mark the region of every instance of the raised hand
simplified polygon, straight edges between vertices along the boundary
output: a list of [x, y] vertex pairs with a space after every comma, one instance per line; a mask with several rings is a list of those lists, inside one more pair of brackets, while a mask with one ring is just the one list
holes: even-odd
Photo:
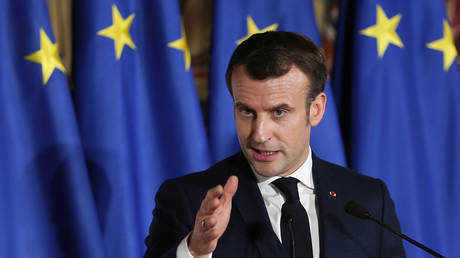
[[224, 187], [219, 185], [209, 190], [202, 202], [199, 210], [196, 216], [194, 228], [189, 238], [188, 246], [191, 253], [194, 257], [207, 257], [207, 255], [215, 250], [218, 241], [226, 229], [229, 221], [232, 205], [232, 199], [238, 187], [238, 178], [235, 176], [230, 176]]

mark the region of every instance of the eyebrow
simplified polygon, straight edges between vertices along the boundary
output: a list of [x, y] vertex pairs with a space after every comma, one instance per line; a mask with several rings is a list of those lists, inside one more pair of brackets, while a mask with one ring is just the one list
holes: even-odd
[[280, 104], [270, 109], [270, 111], [273, 111], [281, 109], [289, 111], [294, 110], [292, 109], [295, 109], [287, 104], [283, 103], [281, 104]]
[[[278, 109], [283, 109], [289, 111], [293, 110], [294, 108], [285, 103], [283, 103], [269, 109], [271, 111], [280, 110]], [[243, 109], [254, 110], [246, 104], [245, 104], [241, 102], [236, 102], [235, 105], [236, 108]]]
[[242, 109], [248, 109], [252, 110], [249, 106], [241, 102], [236, 102], [234, 106], [237, 108]]

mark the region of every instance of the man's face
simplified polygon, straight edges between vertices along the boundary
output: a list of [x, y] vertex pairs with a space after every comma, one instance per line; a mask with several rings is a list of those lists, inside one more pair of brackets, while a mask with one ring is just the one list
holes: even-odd
[[251, 165], [256, 172], [264, 176], [287, 176], [299, 168], [305, 161], [308, 155], [310, 130], [309, 111], [307, 111], [306, 102], [310, 81], [306, 75], [294, 65], [287, 74], [277, 78], [270, 78], [263, 80], [253, 80], [246, 71], [246, 66], [240, 65], [234, 69], [231, 80], [234, 102], [234, 112], [239, 142], [243, 152]]

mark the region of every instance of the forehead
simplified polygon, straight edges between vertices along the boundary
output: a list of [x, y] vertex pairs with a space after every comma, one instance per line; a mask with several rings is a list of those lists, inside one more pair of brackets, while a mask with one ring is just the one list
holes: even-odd
[[282, 103], [288, 104], [300, 101], [305, 102], [310, 82], [308, 78], [300, 69], [295, 66], [292, 66], [291, 70], [283, 76], [275, 78], [267, 78], [263, 80], [258, 80], [251, 78], [247, 71], [245, 65], [237, 66], [232, 74], [231, 83], [232, 81], [232, 90], [235, 103], [240, 102], [249, 105], [255, 104], [272, 105], [276, 105]]

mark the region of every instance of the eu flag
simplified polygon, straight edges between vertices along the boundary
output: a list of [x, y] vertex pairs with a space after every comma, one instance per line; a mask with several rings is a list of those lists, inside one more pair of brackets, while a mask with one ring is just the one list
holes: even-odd
[[[385, 180], [395, 201], [403, 232], [448, 257], [460, 257], [460, 250], [457, 236], [460, 231], [460, 203], [458, 199], [460, 192], [460, 81], [456, 50], [445, 12], [444, 1], [418, 0], [399, 1], [383, 0], [379, 1], [342, 1], [337, 54], [334, 77], [334, 88], [340, 108], [348, 161], [351, 167], [359, 171]], [[431, 256], [406, 243], [407, 257], [431, 257]]]
[[53, 37], [46, 5], [46, 1], [30, 0], [21, 1], [0, 1], [0, 172], [0, 257], [9, 257], [13, 258], [32, 257], [44, 258], [53, 257], [104, 257], [101, 238], [95, 206], [85, 165], [81, 143], [64, 67], [58, 53], [58, 46]]
[[178, 1], [164, 0], [153, 1], [147, 0], [82, 0], [74, 2], [74, 72], [76, 105], [80, 128], [106, 250], [108, 257], [141, 257], [145, 248], [143, 240], [147, 234], [154, 204], [154, 195], [158, 186], [166, 179], [205, 168], [210, 165], [206, 133], [190, 67], [190, 54], [181, 21]]
[[[240, 43], [252, 34], [269, 30], [282, 30], [296, 32], [306, 35], [319, 45], [319, 36], [316, 25], [313, 8], [311, 1], [291, 0], [282, 1], [274, 0], [257, 0], [251, 1], [235, 0], [233, 1], [215, 1], [213, 15], [212, 51], [210, 68], [209, 97], [209, 138], [213, 162], [218, 161], [240, 150], [238, 142], [233, 113], [233, 102], [225, 84], [225, 72], [232, 53]], [[311, 144], [313, 151], [322, 158], [345, 166], [345, 161], [342, 142], [336, 109], [330, 87], [327, 85], [325, 91], [328, 97], [328, 101], [325, 116], [319, 126], [312, 129]]]

